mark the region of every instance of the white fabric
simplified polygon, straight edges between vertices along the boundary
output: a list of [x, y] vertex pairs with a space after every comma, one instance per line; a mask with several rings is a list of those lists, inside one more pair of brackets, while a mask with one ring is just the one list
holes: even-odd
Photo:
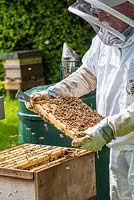
[[119, 5], [127, 1], [125, 0], [98, 0], [103, 3], [104, 3], [109, 6], [111, 7]]
[[38, 92], [34, 93], [30, 96], [32, 99], [33, 100], [39, 101], [43, 99], [49, 99], [49, 96], [47, 90], [43, 91], [45, 90]]
[[58, 96], [73, 96], [80, 97], [88, 93], [96, 88], [96, 77], [90, 72], [88, 67], [83, 65], [78, 69], [78, 70], [70, 75], [65, 79], [64, 79], [58, 83], [53, 86], [49, 87], [48, 90], [52, 92], [54, 91]]
[[[69, 6], [68, 10], [73, 13], [77, 15], [82, 18], [90, 24], [97, 25], [99, 29], [100, 28], [107, 30], [110, 33], [121, 39], [123, 41], [127, 40], [126, 39], [126, 37], [121, 33], [115, 29], [111, 27], [107, 24], [102, 22], [100, 22], [98, 18], [91, 15], [90, 10], [88, 14], [86, 9], [86, 12], [79, 10], [79, 6], [75, 8], [75, 6], [71, 5], [73, 6]], [[113, 9], [105, 5], [105, 7], [109, 8], [107, 9], [109, 10], [113, 10]], [[81, 5], [82, 7], [83, 10], [83, 5]], [[115, 11], [116, 13], [118, 12], [116, 11]]]
[[[97, 80], [97, 90], [96, 94], [97, 106], [97, 112], [102, 115], [107, 116], [119, 113], [126, 109], [130, 104], [134, 102], [134, 97], [129, 95], [126, 90], [127, 85], [129, 80], [134, 80], [134, 43], [129, 46], [129, 45], [125, 48], [120, 49], [116, 47], [110, 47], [103, 44], [97, 36], [93, 39], [92, 45], [83, 58], [83, 64], [88, 66], [92, 73], [96, 76]], [[113, 148], [125, 149], [129, 150], [134, 149], [134, 131], [124, 137], [120, 137], [110, 143], [109, 146]]]
[[104, 23], [99, 21], [99, 19], [95, 17], [81, 11], [74, 8], [70, 6], [68, 9], [69, 11], [77, 15], [82, 18], [90, 24], [94, 24], [101, 28], [106, 30], [122, 40], [123, 41], [127, 40], [126, 39], [126, 37], [121, 33], [108, 25]]
[[110, 161], [111, 159], [110, 166], [110, 190], [111, 197], [110, 195], [110, 200], [134, 200], [134, 161], [134, 150], [132, 151], [123, 151], [111, 149], [110, 156]]
[[[126, 23], [126, 29], [129, 25], [130, 26], [134, 28], [134, 21], [130, 18], [126, 16], [120, 12], [109, 6], [107, 2], [107, 4], [105, 4], [105, 1], [93, 0], [77, 0], [73, 5], [69, 6], [68, 10], [73, 13], [81, 17], [82, 18], [94, 27], [97, 26], [97, 28], [98, 32], [100, 28], [104, 29], [118, 38], [122, 41], [125, 41], [129, 39], [124, 35], [124, 31], [122, 32], [117, 31], [115, 27], [112, 27], [104, 21], [100, 20], [102, 21], [99, 20], [97, 12], [96, 15], [95, 12], [97, 11], [93, 11], [93, 10], [100, 9], [112, 15], [118, 19]], [[112, 2], [114, 1], [110, 1], [108, 2]], [[115, 2], [114, 3], [115, 5]], [[95, 6], [95, 9], [94, 8]], [[130, 36], [131, 38], [131, 35]]]
[[[96, 89], [97, 112], [102, 115], [107, 116], [111, 116], [123, 112], [128, 106], [134, 102], [134, 96], [130, 96], [127, 92], [127, 87], [130, 80], [134, 80], [134, 39], [128, 42], [125, 48], [120, 48], [111, 46], [107, 46], [96, 36], [93, 40], [90, 48], [82, 59], [83, 65], [78, 71], [73, 73], [66, 79], [61, 82], [56, 84], [54, 89], [58, 95], [81, 96], [91, 91], [96, 85], [97, 91]], [[134, 182], [133, 177], [134, 161], [134, 131], [132, 131], [124, 136], [119, 137], [112, 141], [109, 145], [114, 151], [114, 158], [112, 157], [110, 165], [111, 178], [114, 182], [111, 182], [111, 200], [134, 200]], [[133, 196], [130, 196], [130, 189]], [[91, 81], [87, 80], [91, 78]], [[119, 151], [122, 150], [122, 153]]]
[[[103, 43], [109, 46], [114, 46], [120, 48], [124, 48], [128, 46], [129, 45], [131, 44], [129, 43], [133, 43], [134, 37], [134, 28], [133, 28], [129, 26], [128, 28], [128, 32], [126, 29], [124, 33], [126, 33], [126, 38], [127, 38], [125, 42], [124, 40], [124, 42], [120, 40], [120, 39], [116, 37], [112, 34], [104, 29], [100, 29], [100, 31], [98, 33], [99, 38], [101, 39]], [[128, 33], [128, 37], [127, 35]]]
[[82, 133], [87, 135], [86, 136], [79, 138], [75, 140], [73, 140], [72, 145], [72, 146], [76, 148], [81, 147], [83, 149], [90, 151], [101, 151], [103, 146], [107, 143], [106, 142], [103, 137], [98, 130], [98, 126], [94, 126], [94, 127], [89, 128]]
[[115, 136], [115, 137], [120, 136], [125, 136], [128, 132], [132, 132], [133, 134], [134, 128], [134, 103], [132, 103], [129, 107], [122, 112], [118, 114], [112, 115], [114, 116], [109, 116], [107, 117], [107, 121], [109, 125], [112, 129]]
[[129, 25], [133, 27], [134, 27], [134, 21], [130, 18], [126, 16], [120, 12], [116, 10], [115, 9], [110, 7], [107, 5], [103, 3], [98, 0], [84, 0], [87, 2], [93, 4], [98, 8], [103, 10], [108, 13], [116, 17], [124, 22]]
[[[119, 49], [121, 48], [107, 46], [101, 42], [97, 35], [93, 40], [92, 46], [89, 50], [85, 55], [83, 59], [83, 63], [88, 66], [92, 73], [96, 76], [97, 80], [97, 89], [96, 93], [97, 107], [97, 112], [105, 116], [111, 116], [111, 119], [113, 114], [117, 114], [123, 112], [128, 106], [134, 102], [134, 96], [130, 96], [127, 92], [127, 88], [129, 80], [134, 80], [134, 40], [127, 44], [126, 48]], [[124, 136], [122, 136], [117, 138], [111, 142], [108, 146], [111, 147], [111, 151], [114, 151], [110, 159], [110, 175], [111, 173], [110, 182], [111, 180], [110, 187], [111, 191], [110, 192], [111, 196], [111, 200], [134, 200], [134, 182], [133, 177], [134, 161], [134, 131], [132, 131]], [[133, 120], [133, 113], [131, 115], [131, 123]], [[120, 152], [121, 148], [122, 150], [121, 155]], [[134, 112], [132, 109], [131, 111], [132, 113]], [[115, 124], [115, 130], [117, 125]]]

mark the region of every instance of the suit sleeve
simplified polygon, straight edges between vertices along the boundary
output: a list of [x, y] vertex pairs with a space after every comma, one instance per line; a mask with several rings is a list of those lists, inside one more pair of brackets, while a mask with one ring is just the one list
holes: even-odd
[[108, 117], [108, 123], [111, 127], [113, 130], [115, 137], [123, 136], [126, 135], [131, 132], [134, 131], [134, 103], [130, 105], [127, 109], [122, 112], [122, 113], [111, 116]]
[[96, 78], [91, 72], [88, 67], [83, 64], [77, 71], [73, 73], [69, 76], [56, 84], [55, 85], [48, 88], [48, 90], [50, 93], [53, 92], [58, 96], [73, 96], [80, 97], [88, 93], [96, 88]]

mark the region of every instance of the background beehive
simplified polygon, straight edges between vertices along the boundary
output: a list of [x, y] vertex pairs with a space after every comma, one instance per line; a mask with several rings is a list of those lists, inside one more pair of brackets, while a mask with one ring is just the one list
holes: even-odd
[[76, 97], [56, 97], [58, 98], [47, 100], [43, 100], [39, 102], [34, 102], [33, 107], [34, 111], [38, 113], [44, 120], [48, 120], [58, 128], [71, 138], [73, 139], [80, 136], [80, 133], [83, 132], [88, 128], [94, 126], [104, 118], [100, 115], [94, 110], [93, 110], [83, 102], [83, 101]]
[[44, 73], [43, 58], [43, 54], [41, 51], [37, 50], [24, 50], [22, 51], [18, 51], [0, 54], [0, 60], [2, 60], [4, 68], [5, 75], [4, 78], [4, 86], [7, 91], [12, 90], [17, 90], [19, 89], [24, 90], [40, 85], [44, 84]]

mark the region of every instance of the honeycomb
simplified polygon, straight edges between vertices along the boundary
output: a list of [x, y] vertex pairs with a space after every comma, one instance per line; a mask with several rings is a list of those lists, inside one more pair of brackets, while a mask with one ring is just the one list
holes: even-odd
[[94, 110], [86, 104], [80, 99], [76, 97], [58, 97], [56, 98], [47, 100], [43, 100], [39, 102], [34, 103], [33, 107], [34, 111], [40, 115], [44, 120], [47, 120], [60, 130], [62, 131], [71, 138], [74, 139], [82, 134], [79, 133], [83, 133], [86, 129], [95, 125], [103, 119], [104, 117], [100, 115]]

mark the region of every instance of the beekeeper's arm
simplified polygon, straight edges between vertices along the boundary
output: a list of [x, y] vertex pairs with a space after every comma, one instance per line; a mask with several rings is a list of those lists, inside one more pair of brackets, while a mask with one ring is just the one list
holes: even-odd
[[92, 151], [96, 151], [101, 150], [104, 145], [110, 142], [111, 142], [111, 140], [121, 136], [127, 135], [129, 133], [134, 130], [134, 103], [133, 103], [123, 112], [122, 113], [107, 117], [98, 124], [96, 126], [89, 128], [81, 134], [86, 135], [80, 138], [75, 140], [72, 142], [72, 146], [76, 147], [80, 147], [84, 149]]
[[35, 100], [40, 100], [48, 98], [52, 98], [58, 96], [74, 96], [79, 97], [84, 95], [88, 93], [96, 88], [96, 77], [92, 74], [87, 66], [83, 65], [77, 70], [77, 71], [73, 73], [69, 76], [61, 81], [57, 83], [53, 86], [50, 86], [47, 90], [39, 92], [38, 92], [32, 95], [32, 99]]
[[82, 59], [82, 63], [83, 63], [80, 68], [77, 68], [79, 69], [68, 76], [68, 77], [57, 83], [54, 86], [50, 86], [47, 90], [36, 93], [32, 95], [32, 99], [35, 100], [40, 100], [48, 98], [52, 98], [58, 96], [73, 96], [80, 97], [88, 93], [96, 88], [96, 71], [95, 66], [97, 66], [98, 60], [98, 55], [100, 50], [98, 46], [100, 46], [100, 39], [98, 42], [98, 37], [94, 37], [92, 41], [92, 43], [89, 49], [83, 57]]

